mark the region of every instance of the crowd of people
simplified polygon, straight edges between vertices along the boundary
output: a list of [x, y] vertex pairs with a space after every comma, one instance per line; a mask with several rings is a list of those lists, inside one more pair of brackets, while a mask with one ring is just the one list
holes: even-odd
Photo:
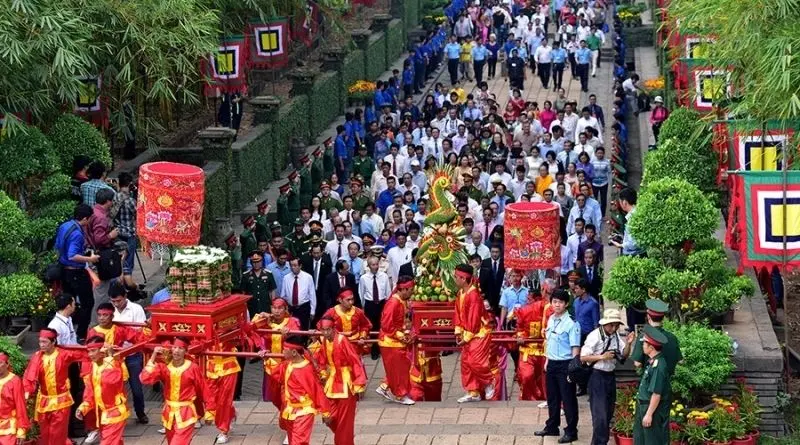
[[[567, 422], [559, 444], [577, 439], [577, 396], [590, 394], [594, 444], [606, 444], [613, 406], [615, 365], [630, 355], [641, 367], [663, 350], [671, 374], [680, 354], [673, 336], [664, 337], [664, 329], [644, 335], [646, 347], [617, 331], [623, 323], [618, 310], [605, 308], [602, 298], [605, 218], [612, 170], [603, 142], [611, 137], [625, 143], [624, 115], [631, 110], [625, 99], [638, 78], [618, 82], [609, 122], [594, 93], [582, 105], [568, 99], [562, 84], [566, 69], [586, 92], [600, 62], [606, 5], [602, 2], [487, 1], [450, 5], [450, 40], [439, 30], [419, 41], [400, 72], [379, 85], [368, 106], [347, 113], [333, 142], [335, 173], [321, 183], [319, 192], [302, 204], [289, 229], [260, 217], [245, 217], [239, 243], [246, 254], [238, 290], [252, 296], [248, 304], [250, 327], [271, 329], [273, 333], [253, 336], [263, 359], [263, 397], [276, 405], [289, 444], [307, 444], [316, 413], [335, 434], [336, 445], [352, 445], [356, 403], [367, 385], [362, 356], [381, 357], [387, 376], [376, 391], [387, 400], [405, 405], [442, 399], [441, 353], [412, 350], [408, 311], [418, 265], [416, 256], [430, 204], [428, 180], [443, 163], [453, 168], [455, 206], [468, 235], [465, 248], [470, 261], [456, 269], [455, 335], [461, 352], [462, 402], [508, 399], [507, 366], [512, 365], [522, 400], [537, 400], [550, 414], [539, 436], [558, 435], [562, 408]], [[36, 414], [43, 444], [60, 443], [79, 421], [89, 433], [86, 443], [120, 444], [128, 412], [125, 382], [130, 386], [137, 422], [147, 424], [141, 385], [160, 384], [165, 399], [161, 422], [169, 444], [188, 444], [202, 420], [216, 424], [219, 443], [227, 443], [246, 360], [229, 357], [208, 358], [206, 370], [199, 368], [183, 338], [155, 349], [147, 361], [142, 353], [119, 358], [112, 351], [142, 340], [144, 333], [113, 322], [146, 322], [146, 311], [135, 301], [141, 296], [132, 276], [136, 247], [135, 179], [125, 173], [109, 181], [103, 164], [79, 162], [73, 182], [77, 205], [73, 219], [59, 226], [54, 244], [59, 253], [61, 293], [57, 301], [58, 313], [40, 336], [40, 347], [11, 398], [20, 403], [38, 391]], [[503, 260], [503, 224], [506, 204], [521, 201], [555, 202], [560, 208], [562, 267], [547, 271], [506, 270]], [[554, 97], [540, 104], [523, 99], [528, 69]], [[450, 89], [438, 82], [418, 105], [413, 98], [443, 62], [450, 73]], [[500, 104], [484, 79], [484, 66], [489, 79], [507, 77], [510, 90], [508, 103]], [[589, 380], [576, 386], [568, 377], [575, 356], [594, 367]], [[624, 255], [641, 254], [629, 232], [608, 241]], [[627, 188], [619, 194], [620, 207], [630, 216], [635, 210], [636, 192]], [[492, 330], [516, 330], [517, 342], [492, 343]], [[667, 309], [648, 305], [648, 322], [656, 328]], [[318, 329], [320, 337], [311, 344], [288, 331]], [[22, 434], [31, 422], [17, 409], [15, 424]], [[8, 375], [7, 357], [0, 354], [0, 381]], [[153, 296], [153, 305], [170, 298], [166, 289]], [[107, 267], [113, 253], [122, 265], [118, 272]], [[380, 332], [377, 342], [367, 342], [370, 330]]]

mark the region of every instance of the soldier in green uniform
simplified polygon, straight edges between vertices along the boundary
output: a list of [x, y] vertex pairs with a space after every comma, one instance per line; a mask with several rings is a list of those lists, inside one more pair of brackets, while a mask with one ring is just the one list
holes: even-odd
[[474, 179], [472, 173], [467, 172], [462, 174], [463, 180], [463, 185], [460, 191], [465, 192], [470, 198], [479, 203], [483, 194], [481, 190], [474, 186]]
[[250, 252], [257, 249], [256, 224], [256, 219], [252, 216], [247, 216], [242, 219], [242, 224], [244, 228], [240, 235], [240, 243], [242, 252]]
[[277, 218], [280, 223], [285, 226], [290, 226], [292, 220], [290, 212], [289, 198], [292, 193], [292, 185], [287, 183], [279, 187], [279, 196], [277, 200]]
[[269, 312], [272, 300], [275, 296], [276, 287], [276, 283], [271, 272], [263, 268], [263, 256], [261, 252], [257, 250], [250, 251], [249, 257], [252, 268], [244, 273], [241, 280], [241, 289], [244, 294], [253, 296], [248, 302], [248, 309], [251, 315], [264, 312]]
[[[674, 374], [675, 368], [679, 362], [683, 359], [678, 339], [671, 333], [662, 327], [662, 323], [665, 316], [669, 309], [668, 304], [660, 300], [654, 299], [650, 299], [646, 302], [648, 325], [660, 331], [669, 341], [664, 346], [662, 353], [670, 377]], [[641, 341], [636, 341], [630, 358], [634, 361], [635, 368], [642, 369], [647, 363], [647, 357], [643, 350]]]
[[295, 258], [298, 254], [296, 250], [304, 248], [305, 242], [308, 238], [304, 231], [305, 224], [301, 218], [296, 218], [294, 222], [294, 231], [284, 237], [284, 247], [292, 253]]
[[331, 208], [337, 208], [340, 212], [343, 208], [342, 203], [336, 199], [331, 196], [331, 189], [329, 181], [322, 181], [320, 188], [320, 208], [325, 211], [329, 214]]
[[364, 179], [360, 174], [351, 178], [350, 185], [351, 194], [350, 195], [353, 199], [353, 208], [363, 213], [365, 205], [370, 202], [370, 198], [366, 192], [364, 192], [363, 187]]
[[358, 154], [353, 160], [353, 176], [357, 176], [360, 175], [367, 184], [371, 183], [371, 177], [375, 170], [375, 161], [367, 155], [367, 148], [364, 144], [358, 147]]
[[670, 444], [669, 429], [671, 396], [670, 375], [667, 364], [661, 351], [669, 344], [669, 340], [661, 330], [647, 324], [643, 331], [641, 346], [649, 361], [642, 376], [637, 395], [633, 436], [635, 445], [666, 445]]
[[257, 205], [257, 214], [255, 217], [256, 224], [256, 228], [255, 233], [257, 238], [265, 237], [270, 239], [269, 227], [269, 223], [267, 220], [267, 216], [271, 207], [268, 203], [268, 200], [264, 200]]

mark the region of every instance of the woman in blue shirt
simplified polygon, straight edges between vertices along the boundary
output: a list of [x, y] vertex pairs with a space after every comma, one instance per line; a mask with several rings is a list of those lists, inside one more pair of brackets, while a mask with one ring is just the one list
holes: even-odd
[[594, 176], [594, 171], [588, 152], [581, 152], [579, 155], [577, 165], [576, 163], [576, 168], [583, 171], [586, 179], [586, 181], [591, 181]]
[[605, 151], [604, 147], [598, 147], [595, 151], [595, 157], [591, 162], [593, 168], [592, 185], [593, 193], [600, 204], [602, 216], [605, 216], [607, 201], [608, 187], [611, 176], [611, 166], [609, 160], [605, 159]]

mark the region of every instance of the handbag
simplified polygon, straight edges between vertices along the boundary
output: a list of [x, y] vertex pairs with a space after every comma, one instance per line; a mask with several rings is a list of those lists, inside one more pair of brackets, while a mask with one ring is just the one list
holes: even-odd
[[106, 281], [111, 279], [120, 277], [122, 274], [122, 264], [120, 252], [112, 248], [108, 248], [98, 249], [95, 245], [91, 236], [86, 237], [88, 243], [95, 251], [99, 258], [98, 262], [95, 265], [98, 278], [102, 281]]
[[[576, 384], [582, 386], [587, 384], [594, 366], [598, 362], [593, 362], [590, 364], [586, 364], [582, 362], [579, 355], [574, 357], [573, 357], [568, 366], [567, 375], [568, 373], [568, 381]], [[603, 349], [601, 355], [608, 351], [610, 345], [610, 341], [606, 341]]]

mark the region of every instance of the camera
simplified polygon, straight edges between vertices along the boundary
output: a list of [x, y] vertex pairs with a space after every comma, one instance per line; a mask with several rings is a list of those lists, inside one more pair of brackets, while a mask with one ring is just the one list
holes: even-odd
[[626, 360], [624, 356], [620, 351], [616, 350], [614, 352], [613, 350], [615, 360], [620, 364], [624, 364], [625, 360]]

